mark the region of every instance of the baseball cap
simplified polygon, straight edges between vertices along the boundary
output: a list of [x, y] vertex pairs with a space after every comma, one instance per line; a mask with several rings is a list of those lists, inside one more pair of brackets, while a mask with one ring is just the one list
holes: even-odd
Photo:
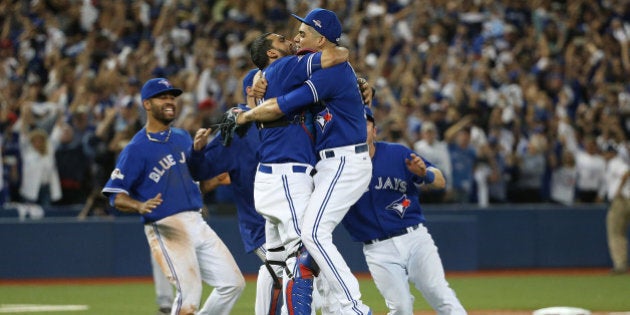
[[329, 10], [324, 9], [320, 8], [316, 8], [308, 13], [306, 17], [302, 18], [294, 14], [291, 15], [305, 24], [310, 26], [332, 43], [338, 44], [342, 31], [342, 26], [338, 18], [335, 13]]
[[169, 93], [175, 96], [180, 96], [183, 92], [181, 89], [175, 88], [172, 85], [167, 79], [163, 78], [155, 78], [147, 81], [144, 85], [141, 90], [141, 95], [142, 101], [152, 98], [160, 94]]
[[364, 106], [365, 113], [366, 117], [366, 119], [374, 123], [375, 121], [373, 113], [370, 107], [366, 106]]

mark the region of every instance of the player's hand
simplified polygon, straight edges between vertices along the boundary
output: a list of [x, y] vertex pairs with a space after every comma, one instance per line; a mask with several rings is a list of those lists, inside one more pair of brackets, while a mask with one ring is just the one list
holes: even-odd
[[223, 145], [227, 147], [230, 146], [235, 133], [239, 135], [239, 137], [243, 137], [246, 133], [249, 128], [250, 123], [243, 124], [241, 118], [241, 122], [239, 125], [239, 119], [240, 114], [244, 112], [244, 110], [234, 107], [224, 113], [222, 117], [220, 122], [221, 126], [220, 130], [223, 138]]
[[357, 81], [358, 86], [359, 86], [364, 104], [369, 105], [371, 105], [373, 97], [373, 93], [374, 91], [366, 79], [362, 78], [358, 78]]
[[196, 151], [200, 151], [201, 150], [206, 146], [208, 142], [208, 138], [212, 131], [212, 129], [210, 128], [200, 128], [196, 133], [194, 139], [193, 145], [193, 149]]
[[138, 211], [141, 214], [151, 213], [156, 207], [160, 205], [163, 201], [161, 197], [161, 193], [158, 193], [156, 196], [142, 203]]
[[422, 159], [418, 156], [416, 154], [412, 153], [410, 156], [410, 158], [406, 158], [405, 161], [407, 168], [413, 173], [423, 178], [426, 174], [426, 165]]
[[266, 92], [267, 87], [268, 83], [266, 79], [263, 77], [259, 78], [261, 79], [255, 80], [252, 90], [252, 95], [257, 99], [263, 99]]

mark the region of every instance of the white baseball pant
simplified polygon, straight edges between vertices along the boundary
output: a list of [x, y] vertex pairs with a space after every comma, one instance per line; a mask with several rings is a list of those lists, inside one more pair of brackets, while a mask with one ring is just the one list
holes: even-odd
[[414, 284], [438, 315], [463, 315], [467, 314], [460, 302], [446, 280], [443, 266], [433, 239], [423, 224], [406, 234], [370, 244], [364, 245], [363, 249], [370, 272], [378, 289], [384, 298], [389, 309], [389, 315], [413, 314], [413, 304], [414, 298], [410, 291], [409, 282]]
[[[185, 211], [168, 217], [150, 224], [145, 224], [145, 232], [152, 254], [167, 277], [175, 287], [176, 294], [171, 311], [171, 315], [196, 314], [228, 315], [245, 287], [245, 281], [233, 257], [223, 242], [204, 220], [200, 212], [194, 211]], [[202, 291], [202, 281], [214, 288], [201, 309], [199, 309]]]
[[[313, 189], [313, 178], [311, 174], [313, 167], [307, 164], [299, 163], [280, 163], [274, 164], [260, 163], [255, 177], [254, 188], [254, 200], [257, 212], [261, 214], [266, 220], [265, 232], [267, 249], [285, 247], [285, 256], [298, 251], [301, 244], [300, 238], [301, 232], [301, 222]], [[293, 270], [295, 263], [295, 258], [286, 260], [288, 270]], [[282, 276], [283, 268], [274, 267], [278, 276]], [[283, 288], [289, 276], [284, 274]], [[283, 315], [286, 311], [286, 305], [283, 305]], [[278, 260], [277, 257], [271, 260]], [[268, 255], [273, 254], [268, 251]]]
[[357, 153], [356, 147], [367, 145], [361, 144], [320, 151], [321, 160], [316, 164], [317, 173], [314, 178], [315, 188], [311, 196], [304, 218], [302, 228], [302, 240], [307, 249], [321, 269], [320, 278], [322, 274], [328, 282], [332, 296], [338, 300], [341, 314], [352, 314], [363, 315], [371, 313], [368, 307], [362, 303], [358, 281], [332, 241], [332, 232], [341, 221], [350, 208], [367, 190], [372, 175], [372, 163], [367, 150]]
[[156, 297], [156, 303], [159, 308], [169, 308], [172, 306], [174, 298], [173, 287], [162, 271], [159, 265], [155, 260], [155, 258], [151, 254], [152, 275], [153, 275]]

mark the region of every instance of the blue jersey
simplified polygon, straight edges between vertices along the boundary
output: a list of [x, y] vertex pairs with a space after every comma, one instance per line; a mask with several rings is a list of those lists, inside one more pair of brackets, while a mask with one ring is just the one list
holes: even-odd
[[[393, 232], [425, 221], [419, 201], [419, 189], [417, 185], [422, 183], [423, 179], [408, 170], [404, 158], [410, 158], [410, 154], [415, 152], [400, 144], [383, 142], [375, 142], [376, 150], [372, 160], [373, 168], [372, 177], [367, 191], [351, 208], [342, 221], [346, 229], [354, 240], [363, 242], [388, 236]], [[422, 158], [427, 167], [435, 167], [429, 162]]]
[[[192, 151], [190, 160], [188, 164], [194, 179], [199, 181], [211, 179], [224, 172], [229, 173], [233, 189], [236, 196], [235, 200], [239, 222], [239, 227], [246, 252], [250, 252], [263, 245], [265, 241], [265, 219], [255, 210], [253, 197], [254, 179], [258, 162], [257, 152], [260, 142], [258, 130], [253, 124], [243, 137], [235, 136], [230, 146], [226, 147], [222, 145], [223, 139], [220, 133], [201, 151]], [[238, 105], [242, 110], [250, 109], [243, 105]]]
[[[278, 120], [288, 122], [279, 127], [265, 128], [272, 123], [262, 123], [261, 135], [262, 143], [260, 150], [260, 163], [286, 163], [290, 162], [303, 163], [314, 165], [316, 161], [316, 155], [313, 147], [314, 143], [313, 135], [308, 131], [303, 121], [303, 108], [296, 108], [295, 110], [282, 112], [286, 115]], [[287, 93], [303, 84], [314, 71], [321, 69], [321, 53], [312, 53], [301, 56], [287, 56], [279, 59], [270, 64], [263, 72], [268, 82], [265, 98], [273, 98]]]
[[367, 138], [366, 125], [366, 119], [363, 102], [356, 75], [350, 64], [346, 62], [313, 73], [310, 79], [305, 82], [302, 86], [278, 98], [278, 103], [283, 113], [294, 112], [304, 106], [322, 101], [325, 108], [316, 115], [315, 119], [316, 141], [316, 151], [343, 146], [365, 143]]
[[115, 168], [102, 191], [106, 196], [110, 197], [110, 203], [114, 206], [114, 196], [119, 193], [125, 193], [134, 199], [143, 202], [161, 193], [163, 202], [150, 213], [141, 215], [146, 224], [185, 211], [199, 211], [202, 207], [202, 197], [198, 186], [194, 181], [187, 166], [188, 153], [192, 144], [192, 139], [186, 131], [178, 128], [171, 128], [164, 132], [148, 134], [144, 127], [132, 139], [119, 155]]

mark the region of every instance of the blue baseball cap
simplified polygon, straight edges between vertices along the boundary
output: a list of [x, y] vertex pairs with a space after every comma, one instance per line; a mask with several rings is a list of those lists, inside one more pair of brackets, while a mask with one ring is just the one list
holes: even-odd
[[302, 18], [294, 14], [291, 15], [303, 23], [313, 28], [320, 34], [328, 40], [333, 43], [338, 44], [342, 31], [342, 26], [336, 14], [329, 10], [317, 8], [308, 13], [306, 17]]
[[366, 119], [374, 123], [375, 121], [373, 113], [370, 107], [368, 106], [364, 106], [365, 116], [366, 114]]
[[161, 94], [169, 93], [175, 96], [181, 95], [184, 92], [180, 89], [172, 87], [174, 86], [167, 79], [163, 78], [155, 78], [147, 81], [143, 86], [141, 90], [141, 95], [142, 101], [149, 99]]

